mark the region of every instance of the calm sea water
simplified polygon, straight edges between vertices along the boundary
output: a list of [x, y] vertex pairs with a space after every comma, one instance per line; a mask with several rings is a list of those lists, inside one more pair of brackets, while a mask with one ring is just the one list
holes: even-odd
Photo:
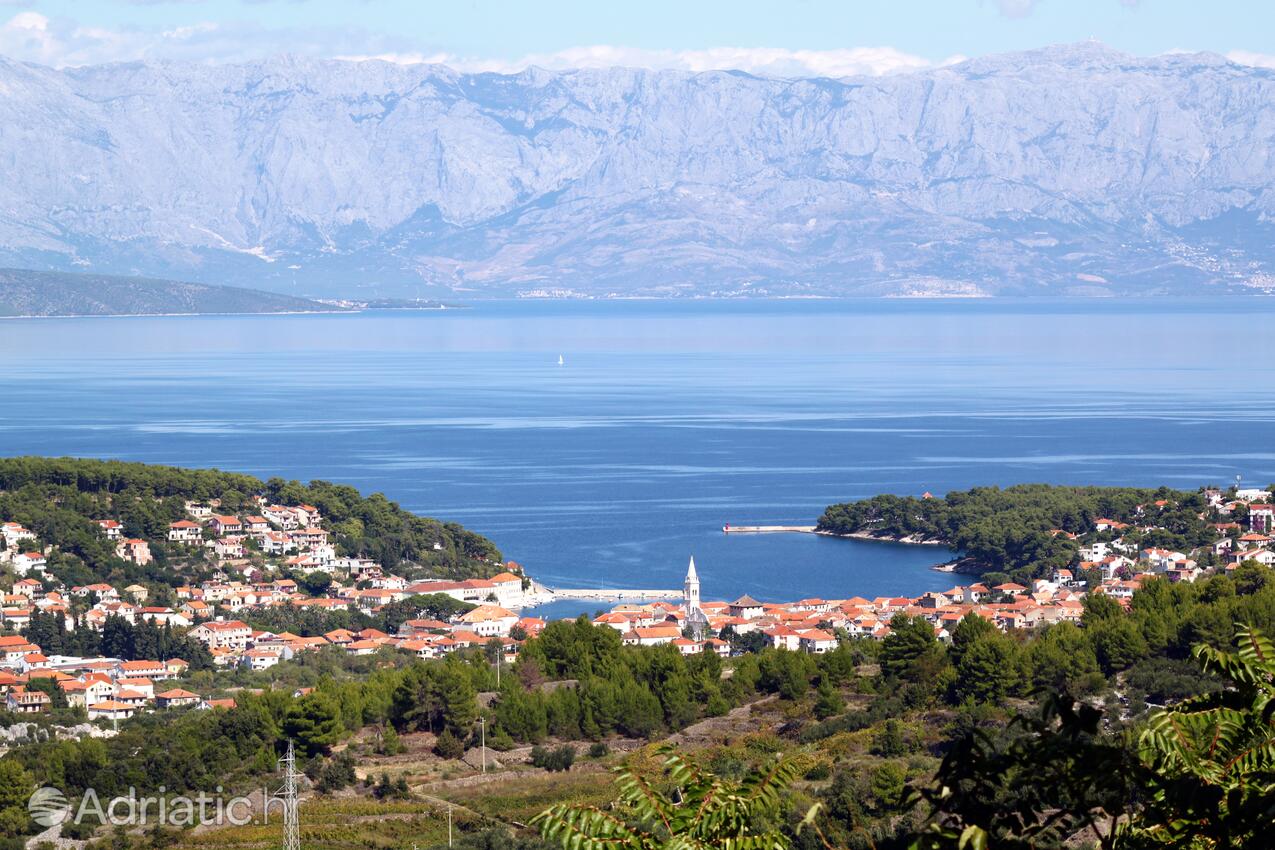
[[0, 324], [0, 452], [117, 458], [341, 481], [385, 493], [411, 510], [458, 521], [492, 537], [506, 553], [550, 585], [676, 587], [694, 553], [708, 598], [912, 594], [950, 585], [950, 577], [929, 570], [942, 551], [789, 535], [727, 537], [723, 523], [812, 523], [827, 503], [884, 492], [907, 494], [1028, 481], [1186, 486], [1244, 479], [1265, 484], [1275, 479], [1274, 301], [971, 301], [483, 303], [462, 310], [302, 316], [10, 320]]

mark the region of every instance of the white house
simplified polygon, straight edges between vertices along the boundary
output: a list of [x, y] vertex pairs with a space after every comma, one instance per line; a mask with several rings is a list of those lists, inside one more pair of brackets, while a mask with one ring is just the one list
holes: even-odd
[[198, 519], [209, 518], [212, 514], [212, 507], [207, 504], [190, 501], [186, 501], [184, 507], [187, 514]]
[[154, 622], [159, 625], [167, 624], [176, 627], [185, 627], [190, 625], [191, 621], [183, 614], [166, 607], [153, 606], [142, 608], [139, 615], [141, 620]]
[[462, 624], [477, 634], [484, 637], [499, 636], [507, 636], [514, 625], [519, 620], [518, 615], [500, 606], [487, 604], [479, 606], [457, 618], [456, 622]]
[[269, 531], [259, 535], [257, 539], [262, 552], [268, 555], [282, 555], [297, 551], [296, 544], [288, 533], [280, 531]]
[[681, 636], [681, 631], [675, 626], [662, 626], [638, 627], [624, 634], [622, 638], [623, 643], [627, 645], [654, 646], [670, 643]]
[[155, 695], [156, 706], [160, 708], [172, 708], [196, 705], [200, 699], [198, 694], [178, 688], [166, 691]]
[[1180, 552], [1154, 548], [1142, 549], [1139, 555], [1139, 561], [1152, 571], [1157, 572], [1164, 572], [1169, 569], [1180, 568], [1189, 563], [1187, 556]]
[[821, 654], [837, 649], [838, 644], [837, 637], [821, 629], [809, 629], [799, 633], [800, 649], [806, 653]]
[[1270, 566], [1275, 565], [1275, 552], [1265, 549], [1251, 549], [1231, 553], [1229, 556], [1230, 563], [1237, 565], [1246, 561], [1255, 561], [1266, 566]]
[[18, 523], [12, 522], [8, 522], [0, 526], [0, 537], [3, 537], [5, 546], [11, 548], [16, 547], [22, 540], [34, 540], [36, 535]]
[[203, 623], [193, 628], [189, 633], [191, 637], [204, 643], [210, 648], [243, 649], [251, 639], [252, 631], [248, 625], [238, 620], [228, 621], [211, 621]]
[[105, 699], [87, 706], [87, 715], [89, 720], [105, 719], [110, 720], [120, 720], [130, 718], [138, 712], [138, 706], [133, 704], [111, 699]]
[[774, 648], [795, 651], [800, 648], [801, 637], [798, 632], [784, 625], [778, 625], [761, 631], [766, 638], [769, 645]]
[[524, 604], [523, 578], [513, 573], [504, 571], [487, 580], [492, 583], [492, 592], [498, 605], [508, 608], [521, 608]]
[[1109, 543], [1104, 541], [1099, 541], [1079, 548], [1078, 553], [1081, 560], [1094, 562], [1100, 561], [1107, 556], [1110, 552], [1111, 547]]
[[291, 532], [292, 539], [302, 550], [311, 549], [328, 544], [328, 532], [320, 528], [314, 527], [308, 527]]
[[166, 678], [168, 674], [167, 668], [164, 662], [153, 660], [134, 660], [130, 661], [120, 661], [116, 666], [116, 675], [121, 678], [148, 678], [153, 679]]
[[251, 535], [263, 534], [271, 530], [269, 522], [265, 517], [259, 516], [248, 516], [243, 519], [244, 532]]
[[284, 652], [283, 648], [254, 648], [243, 652], [240, 664], [255, 671], [266, 670], [278, 664], [283, 657]]
[[169, 542], [188, 543], [199, 543], [202, 538], [202, 529], [197, 523], [187, 520], [181, 520], [169, 524], [168, 537]]
[[[144, 701], [154, 697], [154, 685], [152, 679], [139, 677], [116, 679], [117, 692], [116, 699], [124, 699], [122, 695], [129, 692], [142, 697]], [[136, 696], [131, 698], [136, 702]]]
[[762, 604], [750, 596], [746, 595], [730, 603], [728, 607], [728, 611], [731, 616], [747, 619], [754, 619], [762, 616], [764, 610]]
[[7, 695], [7, 706], [9, 711], [15, 713], [39, 713], [47, 710], [51, 704], [51, 699], [48, 694], [38, 690], [27, 690], [25, 686], [19, 685], [13, 685]]
[[1263, 534], [1270, 534], [1275, 528], [1275, 506], [1268, 504], [1255, 504], [1249, 505], [1248, 519], [1249, 527], [1252, 532]]
[[12, 565], [16, 575], [25, 576], [32, 572], [43, 572], [47, 565], [47, 559], [40, 552], [28, 552], [13, 556]]
[[243, 530], [243, 524], [237, 516], [215, 515], [209, 520], [209, 526], [216, 535], [220, 536], [230, 534], [240, 534]]

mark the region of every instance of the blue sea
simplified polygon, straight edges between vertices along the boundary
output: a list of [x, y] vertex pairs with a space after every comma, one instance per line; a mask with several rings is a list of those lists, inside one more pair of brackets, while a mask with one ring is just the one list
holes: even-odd
[[540, 580], [555, 586], [678, 587], [693, 553], [707, 599], [910, 594], [951, 586], [951, 577], [931, 570], [945, 550], [826, 539], [808, 535], [726, 536], [723, 524], [812, 524], [828, 503], [885, 492], [911, 494], [1026, 481], [1179, 486], [1275, 480], [1275, 300], [990, 300], [482, 302], [450, 310], [323, 315], [0, 320], [0, 453], [106, 457], [338, 481], [385, 494], [410, 510], [460, 522], [488, 536]]

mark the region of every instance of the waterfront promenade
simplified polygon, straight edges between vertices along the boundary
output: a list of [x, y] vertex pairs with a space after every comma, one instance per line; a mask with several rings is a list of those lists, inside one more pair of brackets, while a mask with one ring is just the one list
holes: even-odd
[[564, 589], [560, 588], [550, 590], [554, 600], [573, 599], [596, 600], [635, 601], [650, 601], [680, 598], [682, 594], [682, 589], [622, 589], [582, 588]]

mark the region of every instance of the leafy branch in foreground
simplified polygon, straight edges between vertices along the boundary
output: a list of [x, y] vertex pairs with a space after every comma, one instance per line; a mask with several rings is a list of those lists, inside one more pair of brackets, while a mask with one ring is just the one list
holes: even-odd
[[929, 804], [931, 812], [929, 827], [913, 840], [914, 850], [939, 850], [943, 848], [1046, 848], [1062, 846], [1073, 835], [1089, 828], [1103, 849], [1114, 847], [1121, 822], [1143, 774], [1122, 743], [1101, 735], [1102, 711], [1063, 695], [1051, 695], [1044, 700], [1037, 716], [1017, 716], [1006, 729], [976, 729], [959, 741], [944, 757], [931, 787], [912, 791], [908, 802]]
[[1275, 645], [1258, 629], [1239, 625], [1234, 652], [1197, 644], [1192, 653], [1204, 671], [1221, 679], [1221, 690], [1192, 697], [1151, 715], [1133, 749], [1101, 731], [1102, 711], [1066, 697], [1047, 697], [1038, 717], [1020, 717], [1000, 731], [975, 730], [960, 741], [945, 757], [931, 786], [912, 793], [911, 801], [930, 804], [929, 826], [912, 842], [915, 850], [1060, 847], [1088, 832], [1105, 848], [1168, 848], [1202, 850], [1267, 846], [1275, 823]]
[[1138, 846], [1177, 847], [1248, 847], [1265, 845], [1275, 822], [1275, 645], [1259, 630], [1239, 625], [1236, 652], [1222, 651], [1204, 644], [1194, 647], [1193, 654], [1205, 671], [1218, 674], [1227, 684], [1223, 690], [1194, 697], [1154, 714], [1139, 739], [1139, 755], [1158, 780], [1140, 817], [1128, 830], [1128, 843]]
[[797, 777], [797, 767], [792, 759], [780, 759], [737, 784], [702, 770], [678, 754], [671, 745], [663, 745], [657, 751], [664, 756], [663, 781], [655, 781], [627, 767], [616, 768], [619, 799], [605, 810], [596, 807], [560, 804], [536, 816], [532, 821], [545, 839], [561, 843], [566, 850], [654, 850], [661, 847], [670, 850], [787, 850], [790, 839], [775, 827], [756, 827], [769, 821], [763, 816], [776, 810], [782, 793]]

